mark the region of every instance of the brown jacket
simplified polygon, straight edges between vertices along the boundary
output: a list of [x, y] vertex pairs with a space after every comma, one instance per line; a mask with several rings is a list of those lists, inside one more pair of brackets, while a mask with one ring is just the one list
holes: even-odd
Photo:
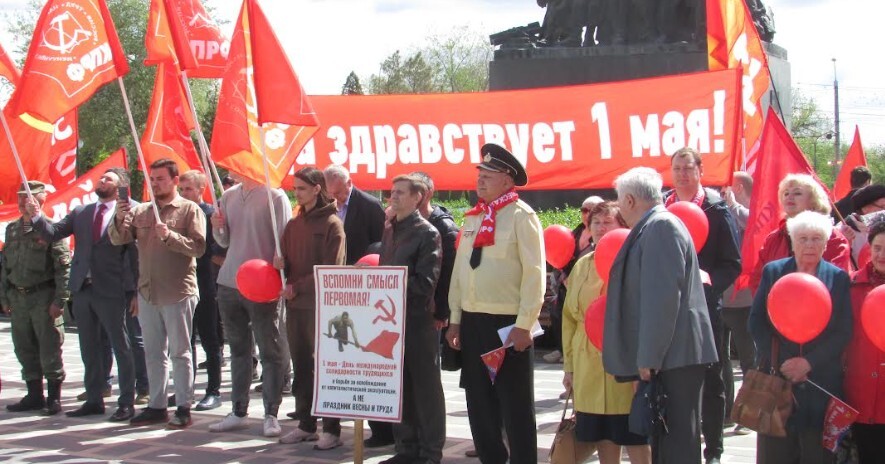
[[288, 284], [293, 284], [295, 299], [289, 302], [289, 307], [298, 310], [316, 310], [315, 294], [314, 265], [345, 265], [345, 236], [342, 221], [336, 216], [337, 210], [333, 202], [324, 206], [319, 206], [306, 213], [302, 211], [288, 222], [285, 228], [281, 242], [282, 254], [285, 264], [285, 272]]

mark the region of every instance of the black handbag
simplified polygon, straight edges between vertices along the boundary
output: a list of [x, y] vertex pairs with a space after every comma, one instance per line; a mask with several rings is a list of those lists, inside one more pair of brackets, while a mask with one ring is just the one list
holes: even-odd
[[635, 434], [650, 437], [655, 436], [660, 433], [667, 434], [666, 413], [667, 397], [658, 373], [654, 373], [650, 381], [640, 381], [633, 399], [628, 420], [629, 431]]

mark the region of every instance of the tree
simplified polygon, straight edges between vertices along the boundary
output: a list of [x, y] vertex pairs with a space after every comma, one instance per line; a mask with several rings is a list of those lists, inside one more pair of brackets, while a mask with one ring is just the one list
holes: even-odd
[[345, 82], [342, 88], [342, 95], [363, 95], [364, 93], [359, 78], [353, 70], [347, 77]]
[[[832, 120], [820, 110], [815, 100], [803, 94], [798, 89], [793, 89], [792, 108], [792, 121], [791, 134], [822, 181], [829, 186], [833, 185], [835, 178], [833, 170], [833, 164], [835, 149], [832, 141], [834, 134]], [[842, 154], [848, 149], [843, 143]]]
[[402, 53], [398, 50], [383, 61], [379, 68], [379, 73], [371, 75], [368, 80], [367, 90], [372, 94], [434, 93], [453, 92], [473, 92], [486, 91], [488, 87], [488, 63], [491, 58], [493, 49], [482, 35], [465, 27], [459, 27], [446, 34], [438, 34], [427, 36], [427, 45], [411, 53], [404, 60]]
[[[119, 85], [113, 81], [102, 88], [88, 101], [78, 108], [80, 147], [77, 158], [78, 172], [82, 174], [122, 146], [126, 147], [130, 155], [129, 167], [135, 167], [137, 154], [125, 110]], [[146, 67], [143, 63], [146, 53], [144, 42], [148, 16], [148, 2], [144, 0], [107, 0], [107, 4], [115, 23], [116, 29], [122, 45], [129, 57], [130, 71], [124, 78], [134, 120], [141, 136], [145, 126], [154, 83], [155, 67]], [[9, 30], [14, 36], [15, 48], [22, 57], [26, 56], [39, 14], [45, 1], [39, 0], [30, 0], [27, 8], [10, 16], [7, 21]], [[210, 137], [219, 83], [213, 80], [191, 79], [190, 83], [198, 115], [205, 134]], [[133, 174], [140, 171], [140, 167], [133, 170]]]

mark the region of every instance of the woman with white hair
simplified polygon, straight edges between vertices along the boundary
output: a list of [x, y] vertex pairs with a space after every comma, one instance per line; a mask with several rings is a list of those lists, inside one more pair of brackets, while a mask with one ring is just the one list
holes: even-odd
[[[821, 438], [825, 413], [830, 397], [820, 389], [805, 382], [809, 380], [838, 397], [842, 397], [843, 372], [841, 359], [852, 333], [852, 311], [850, 295], [850, 279], [846, 272], [823, 259], [829, 238], [834, 230], [829, 215], [804, 210], [787, 220], [787, 229], [793, 248], [794, 256], [773, 261], [765, 265], [749, 318], [749, 329], [757, 349], [757, 366], [763, 370], [772, 368], [793, 384], [794, 408], [787, 424], [787, 436], [783, 438], [759, 434], [757, 438], [757, 463], [800, 464], [833, 463], [834, 455], [823, 447]], [[800, 346], [779, 334], [770, 321], [768, 314], [768, 299], [771, 288], [780, 278], [795, 271], [813, 275], [823, 282], [829, 291], [832, 303], [832, 312], [826, 328], [814, 339]], [[800, 311], [806, 309], [797, 305], [793, 310]], [[771, 359], [775, 352], [778, 359]]]
[[[750, 277], [750, 287], [755, 293], [760, 284], [763, 268], [767, 263], [794, 255], [794, 249], [785, 222], [803, 212], [808, 211], [829, 215], [831, 208], [826, 192], [812, 176], [805, 174], [789, 174], [779, 183], [778, 194], [781, 209], [785, 217], [781, 222], [778, 228], [768, 235], [759, 251], [756, 266]], [[848, 241], [841, 232], [831, 227], [831, 231], [826, 241], [823, 259], [848, 272], [850, 271], [850, 247]]]

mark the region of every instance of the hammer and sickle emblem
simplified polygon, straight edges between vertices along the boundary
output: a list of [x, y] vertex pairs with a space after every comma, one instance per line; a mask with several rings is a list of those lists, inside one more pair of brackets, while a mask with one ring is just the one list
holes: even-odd
[[396, 311], [396, 307], [391, 297], [387, 295], [387, 298], [391, 305], [391, 311], [388, 311], [384, 304], [384, 300], [378, 300], [375, 304], [376, 309], [383, 313], [383, 315], [379, 314], [373, 321], [373, 325], [380, 321], [385, 322], [390, 322], [396, 326], [396, 319], [395, 321]]
[[[64, 54], [70, 53], [78, 44], [91, 37], [92, 33], [82, 28], [78, 21], [67, 12], [65, 12], [50, 19], [50, 28], [44, 35], [43, 45], [52, 50]], [[70, 21], [73, 31], [68, 31], [65, 25], [65, 21]], [[52, 33], [58, 34], [53, 38]]]

